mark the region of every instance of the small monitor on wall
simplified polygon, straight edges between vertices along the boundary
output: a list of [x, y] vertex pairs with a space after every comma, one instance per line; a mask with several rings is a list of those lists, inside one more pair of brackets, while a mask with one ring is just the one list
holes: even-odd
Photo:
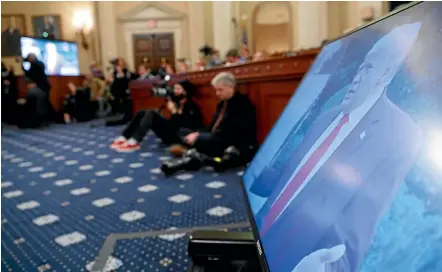
[[442, 271], [442, 9], [441, 2], [423, 2], [409, 5], [391, 15], [325, 45], [252, 162], [243, 175], [243, 184], [259, 254], [264, 271], [279, 272], [438, 272]]
[[[47, 75], [66, 76], [76, 76], [80, 75], [77, 44], [75, 42], [71, 42], [56, 40], [50, 40], [31, 37], [22, 37], [20, 40], [22, 57], [26, 58], [29, 53], [34, 53], [37, 57], [37, 59], [43, 62], [45, 66], [45, 71]], [[24, 68], [30, 65], [24, 64]]]

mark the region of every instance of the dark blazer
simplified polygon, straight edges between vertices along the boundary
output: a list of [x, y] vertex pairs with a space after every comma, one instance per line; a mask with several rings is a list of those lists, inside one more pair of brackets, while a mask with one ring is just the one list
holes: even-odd
[[110, 90], [112, 95], [117, 99], [123, 98], [124, 97], [129, 96], [129, 83], [131, 80], [136, 78], [136, 75], [135, 75], [125, 68], [123, 70], [124, 76], [120, 78], [117, 77], [117, 73], [115, 70], [113, 74], [114, 78], [113, 82], [112, 82]]
[[193, 100], [189, 99], [185, 102], [185, 103], [181, 114], [173, 114], [170, 119], [176, 127], [181, 128], [187, 128], [195, 131], [196, 130], [200, 129], [203, 125], [201, 112], [198, 106]]
[[[280, 272], [292, 271], [302, 258], [317, 250], [342, 244], [346, 244], [346, 253], [340, 260], [326, 266], [326, 271], [338, 272], [357, 271], [370, 245], [378, 223], [383, 213], [388, 209], [399, 187], [403, 182], [414, 161], [421, 144], [422, 136], [420, 127], [405, 113], [383, 95], [356, 126], [330, 157], [315, 174], [309, 182], [276, 220], [266, 233], [261, 233], [263, 246], [268, 261], [273, 270]], [[259, 229], [261, 230], [262, 220], [275, 202], [297, 166], [315, 142], [341, 111], [335, 107], [318, 118], [295, 151], [279, 171], [271, 171], [272, 166], [267, 166], [251, 187], [252, 192], [268, 198], [255, 217]]]
[[49, 82], [48, 78], [45, 72], [45, 67], [44, 63], [38, 60], [34, 61], [36, 62], [30, 62], [30, 66], [29, 70], [25, 70], [23, 67], [24, 74], [25, 76], [35, 82], [40, 89], [47, 93], [49, 93], [51, 86]]
[[216, 112], [210, 124], [206, 130], [210, 132], [216, 122], [223, 107], [223, 103], [227, 103], [227, 109], [220, 124], [214, 133], [223, 143], [226, 148], [233, 145], [234, 146], [241, 150], [257, 144], [256, 135], [256, 114], [255, 109], [248, 96], [236, 92], [232, 98], [226, 101], [222, 101], [218, 103]]

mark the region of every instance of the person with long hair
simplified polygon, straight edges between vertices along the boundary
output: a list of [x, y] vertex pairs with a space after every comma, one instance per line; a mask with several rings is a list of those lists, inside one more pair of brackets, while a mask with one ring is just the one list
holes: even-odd
[[134, 118], [123, 131], [122, 134], [113, 141], [111, 148], [119, 152], [132, 152], [141, 148], [141, 142], [148, 131], [151, 130], [166, 144], [181, 143], [181, 138], [189, 133], [202, 127], [202, 116], [198, 106], [192, 99], [194, 93], [196, 88], [191, 82], [184, 80], [174, 85], [173, 93], [168, 99], [167, 104], [167, 108], [171, 115], [170, 119], [166, 119], [156, 110], [143, 110], [138, 112]]

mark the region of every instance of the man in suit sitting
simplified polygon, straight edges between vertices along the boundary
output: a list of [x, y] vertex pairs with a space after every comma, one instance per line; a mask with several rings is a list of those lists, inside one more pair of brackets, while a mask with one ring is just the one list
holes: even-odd
[[421, 145], [421, 129], [407, 114], [389, 100], [385, 92], [386, 88], [401, 67], [420, 30], [420, 23], [399, 26], [377, 42], [367, 54], [340, 105], [325, 112], [316, 119], [298, 147], [280, 169], [276, 170], [274, 165], [267, 165], [251, 186], [250, 191], [266, 199], [262, 207], [254, 213], [268, 264], [272, 271], [284, 272], [357, 271], [369, 248], [378, 223], [384, 211], [386, 211], [413, 164]]
[[216, 112], [209, 126], [204, 130], [190, 133], [184, 138], [184, 142], [198, 151], [209, 156], [216, 157], [221, 156], [227, 147], [234, 146], [241, 152], [247, 153], [251, 146], [256, 146], [256, 124], [255, 109], [247, 95], [243, 95], [236, 90], [236, 80], [233, 74], [226, 72], [222, 72], [213, 78], [211, 84], [216, 89], [216, 94], [220, 100], [217, 106]]

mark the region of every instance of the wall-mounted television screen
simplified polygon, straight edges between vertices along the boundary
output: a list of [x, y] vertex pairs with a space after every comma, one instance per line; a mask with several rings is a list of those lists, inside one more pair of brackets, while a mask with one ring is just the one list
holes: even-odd
[[[20, 40], [22, 57], [26, 58], [29, 53], [34, 53], [37, 57], [37, 59], [43, 62], [45, 66], [45, 71], [47, 75], [66, 76], [76, 76], [80, 75], [77, 44], [75, 42], [71, 42], [56, 40], [52, 40], [30, 37], [22, 37]], [[26, 63], [23, 64], [26, 70]]]
[[442, 2], [422, 2], [411, 4], [391, 15], [325, 45], [267, 138], [243, 175], [243, 182], [252, 223], [264, 271], [285, 272], [442, 272], [442, 6]]

